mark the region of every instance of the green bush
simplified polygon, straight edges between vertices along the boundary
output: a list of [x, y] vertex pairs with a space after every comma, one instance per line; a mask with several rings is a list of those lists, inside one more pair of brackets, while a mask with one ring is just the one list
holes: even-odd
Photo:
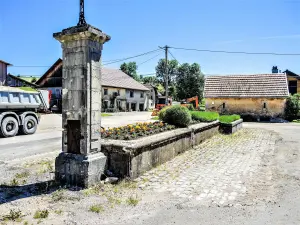
[[235, 121], [240, 119], [241, 118], [240, 115], [232, 114], [234, 115], [224, 115], [220, 116], [219, 121], [222, 123], [227, 123], [225, 124], [231, 123]]
[[158, 116], [159, 120], [164, 121], [165, 117], [166, 110], [172, 106], [165, 106], [165, 107], [161, 109], [161, 110], [158, 114]]
[[294, 95], [287, 98], [285, 110], [285, 118], [290, 121], [292, 121], [296, 119], [300, 116], [300, 94], [294, 94]]
[[196, 111], [192, 111], [191, 114], [193, 120], [201, 122], [210, 122], [215, 121], [219, 119], [219, 114], [216, 112], [210, 112]]
[[189, 125], [191, 122], [191, 115], [188, 109], [185, 107], [178, 105], [174, 106], [172, 106], [167, 108], [162, 114], [164, 116], [161, 116], [161, 114], [160, 112], [160, 117], [162, 117], [163, 123], [164, 122], [165, 122], [169, 124], [181, 127], [185, 127]]

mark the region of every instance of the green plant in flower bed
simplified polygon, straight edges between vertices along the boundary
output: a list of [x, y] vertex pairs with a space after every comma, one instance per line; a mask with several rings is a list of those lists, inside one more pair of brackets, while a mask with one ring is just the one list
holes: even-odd
[[159, 119], [166, 123], [174, 125], [180, 127], [186, 127], [190, 124], [192, 120], [191, 118], [190, 111], [185, 107], [178, 105], [174, 105], [162, 110], [159, 114]]
[[193, 120], [201, 122], [210, 122], [215, 121], [219, 119], [219, 114], [216, 112], [211, 112], [195, 111], [191, 111], [191, 115]]
[[143, 123], [138, 123], [134, 125], [130, 125], [114, 128], [110, 128], [106, 131], [105, 129], [101, 131], [101, 136], [104, 138], [113, 139], [124, 140], [128, 140], [135, 139], [139, 137], [148, 136], [154, 134], [163, 132], [169, 130], [171, 130], [177, 128], [173, 125], [161, 122], [153, 122], [147, 123], [149, 122], [145, 122]]
[[240, 115], [232, 114], [234, 115], [224, 115], [220, 116], [219, 120], [221, 123], [225, 123], [227, 124], [231, 123], [240, 119]]

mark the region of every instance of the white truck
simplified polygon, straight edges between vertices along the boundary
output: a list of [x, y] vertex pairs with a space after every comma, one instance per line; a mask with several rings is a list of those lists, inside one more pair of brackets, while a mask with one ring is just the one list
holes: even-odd
[[5, 137], [12, 137], [18, 134], [18, 133], [27, 135], [32, 134], [36, 132], [39, 120], [38, 112], [47, 111], [49, 107], [49, 100], [47, 96], [47, 92], [43, 91], [27, 91], [17, 88], [12, 87], [0, 86], [0, 136]]

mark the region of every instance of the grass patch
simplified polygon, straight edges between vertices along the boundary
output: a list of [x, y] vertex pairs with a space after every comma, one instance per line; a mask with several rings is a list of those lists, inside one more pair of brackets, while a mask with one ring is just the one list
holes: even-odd
[[138, 201], [137, 197], [130, 196], [132, 197], [129, 197], [126, 201], [128, 205], [132, 206], [136, 206], [138, 204], [139, 200]]
[[55, 210], [55, 212], [54, 210], [55, 214], [60, 215], [64, 212], [61, 210]]
[[47, 210], [39, 210], [37, 211], [36, 211], [33, 217], [35, 219], [44, 219], [48, 217], [49, 215], [49, 211]]
[[154, 120], [159, 120], [159, 117], [157, 116], [155, 116], [150, 119]]
[[101, 117], [108, 117], [113, 115], [106, 113], [101, 113]]
[[193, 120], [201, 122], [210, 122], [215, 121], [219, 119], [219, 114], [216, 112], [208, 112], [196, 111], [192, 111], [190, 112]]
[[300, 119], [296, 120], [291, 121], [294, 123], [300, 123]]
[[221, 124], [222, 123], [228, 124], [240, 119], [240, 115], [232, 114], [234, 115], [224, 115], [220, 116], [219, 121], [220, 119]]
[[13, 178], [10, 183], [10, 186], [19, 186], [19, 181], [15, 178]]
[[10, 214], [5, 215], [2, 217], [2, 221], [14, 221], [19, 222], [21, 221], [23, 216], [24, 216], [20, 210], [15, 210], [11, 209], [9, 213]]
[[104, 207], [103, 206], [98, 204], [99, 205], [92, 205], [89, 210], [90, 212], [99, 213], [103, 212], [104, 211]]
[[16, 179], [20, 179], [29, 177], [29, 175], [30, 175], [28, 171], [24, 171], [26, 172], [19, 173], [18, 172], [15, 176]]
[[53, 192], [51, 196], [52, 201], [54, 202], [58, 202], [63, 200], [66, 199], [65, 192], [64, 190], [58, 190], [54, 192]]

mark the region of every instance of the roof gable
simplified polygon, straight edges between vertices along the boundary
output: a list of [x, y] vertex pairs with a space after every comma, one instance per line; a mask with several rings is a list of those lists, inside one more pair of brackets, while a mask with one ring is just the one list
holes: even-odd
[[[120, 70], [119, 69], [115, 69], [102, 67], [101, 76], [102, 86], [114, 87], [121, 88], [137, 90], [149, 91], [149, 89]], [[47, 71], [36, 83], [37, 85], [42, 86], [46, 83], [46, 81], [53, 77], [56, 73], [56, 78], [57, 76], [56, 72], [62, 69], [63, 63], [62, 59], [58, 59]], [[60, 74], [60, 79], [62, 76], [62, 74]]]
[[288, 97], [289, 95], [286, 74], [257, 74], [255, 75], [239, 75], [217, 76], [209, 76], [205, 79], [204, 98], [216, 98], [220, 97], [227, 98], [233, 97], [240, 98], [251, 98], [264, 97], [275, 98]]

